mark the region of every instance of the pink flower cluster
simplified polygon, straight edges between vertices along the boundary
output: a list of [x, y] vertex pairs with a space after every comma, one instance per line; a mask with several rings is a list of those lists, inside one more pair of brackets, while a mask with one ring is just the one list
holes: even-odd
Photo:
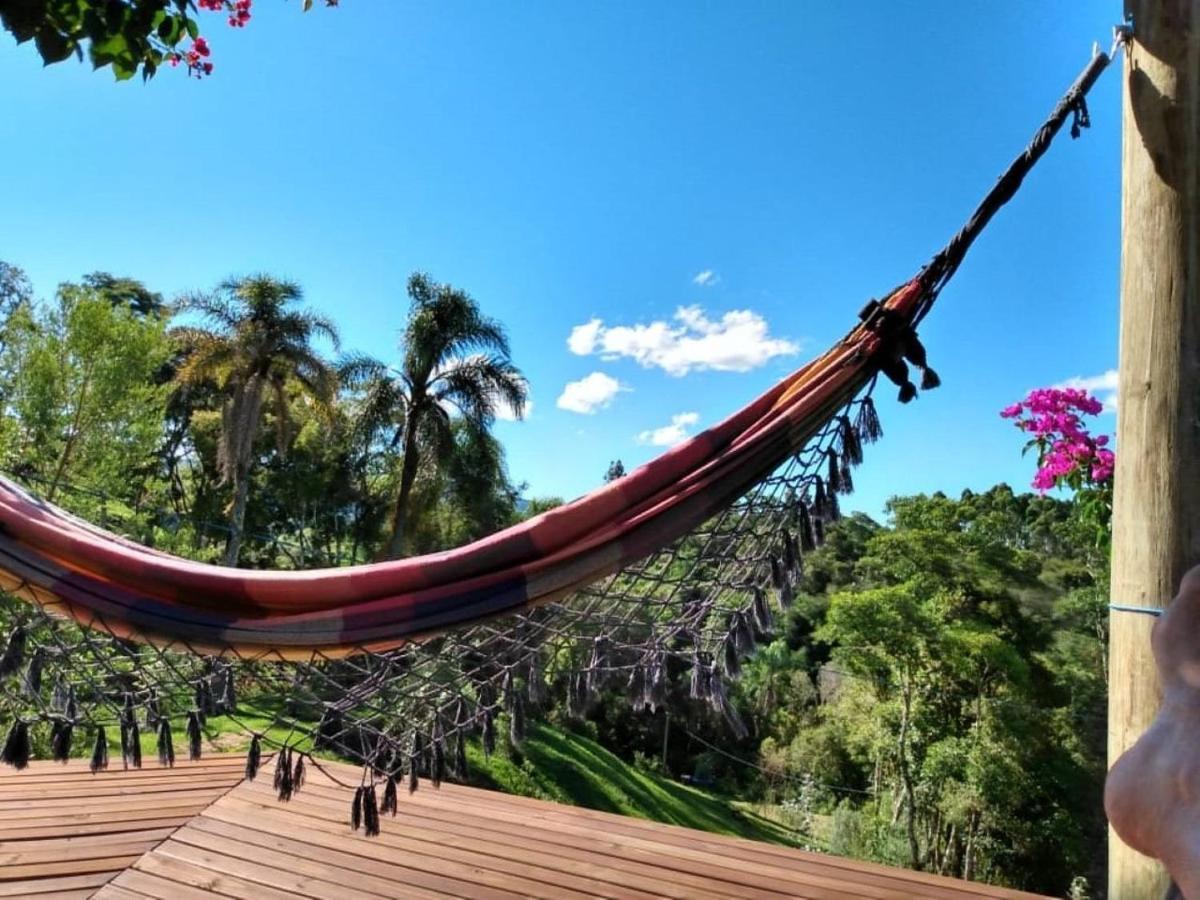
[[1002, 417], [1014, 420], [1017, 427], [1032, 436], [1028, 446], [1036, 446], [1039, 451], [1039, 466], [1032, 485], [1042, 493], [1057, 487], [1076, 488], [1107, 485], [1112, 479], [1115, 460], [1113, 451], [1108, 449], [1109, 437], [1102, 435], [1093, 437], [1082, 424], [1081, 415], [1098, 415], [1104, 406], [1086, 391], [1078, 388], [1043, 388], [1031, 392], [1025, 400], [1005, 408], [1001, 413]]
[[170, 53], [167, 58], [172, 67], [177, 67], [181, 62], [186, 64], [189, 75], [194, 75], [198, 78], [213, 73], [213, 64], [207, 59], [211, 52], [206, 40], [201, 36], [195, 39], [191, 47], [185, 53], [174, 52]]
[[234, 27], [244, 27], [251, 17], [250, 9], [252, 0], [236, 0], [234, 7], [229, 18], [229, 24]]
[[244, 27], [251, 18], [251, 12], [252, 0], [197, 0], [200, 9], [215, 12], [228, 11], [230, 15], [228, 20], [230, 27]]
[[[172, 50], [166, 53], [166, 59], [172, 67], [177, 67], [181, 64], [185, 64], [189, 74], [199, 78], [212, 73], [214, 66], [208, 58], [211, 53], [208, 43], [203, 37], [196, 37], [190, 49], [183, 52]], [[252, 0], [196, 0], [199, 9], [212, 12], [229, 12], [228, 22], [231, 27], [244, 27], [251, 18]]]

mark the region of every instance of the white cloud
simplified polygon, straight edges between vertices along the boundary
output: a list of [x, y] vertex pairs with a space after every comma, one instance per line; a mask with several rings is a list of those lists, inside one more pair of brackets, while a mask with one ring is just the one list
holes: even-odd
[[1103, 404], [1105, 413], [1115, 413], [1118, 405], [1118, 370], [1110, 369], [1098, 375], [1090, 376], [1077, 376], [1054, 386], [1060, 388], [1074, 388], [1086, 390], [1096, 396]]
[[705, 269], [696, 274], [692, 280], [694, 284], [703, 287], [709, 287], [714, 286], [720, 281], [720, 277], [711, 269]]
[[700, 306], [678, 307], [673, 318], [675, 324], [661, 320], [630, 326], [605, 326], [602, 320], [594, 319], [573, 329], [568, 339], [568, 347], [574, 354], [583, 356], [598, 353], [607, 361], [624, 357], [633, 359], [646, 368], [657, 367], [674, 376], [684, 376], [694, 369], [743, 372], [762, 366], [775, 357], [795, 354], [800, 348], [799, 343], [770, 336], [768, 324], [762, 316], [750, 310], [727, 311], [718, 321], [711, 320]]
[[594, 350], [603, 324], [601, 319], [595, 318], [584, 324], [573, 327], [567, 341], [569, 350], [574, 354], [583, 356], [591, 354]]
[[567, 383], [557, 401], [558, 408], [585, 415], [594, 414], [597, 410], [608, 407], [619, 392], [629, 390], [612, 377], [602, 372], [594, 372], [579, 380]]
[[695, 412], [686, 412], [672, 416], [670, 424], [659, 428], [640, 432], [636, 438], [638, 443], [656, 446], [673, 446], [680, 443], [689, 437], [688, 429], [698, 423], [699, 415]]

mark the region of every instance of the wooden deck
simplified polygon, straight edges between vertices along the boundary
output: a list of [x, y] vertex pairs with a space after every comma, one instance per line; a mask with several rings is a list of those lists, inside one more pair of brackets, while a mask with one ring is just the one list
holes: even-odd
[[[220, 756], [163, 770], [152, 764], [139, 771], [90, 774], [84, 763], [33, 763], [25, 772], [0, 771], [0, 897], [188, 900], [215, 896], [261, 900], [312, 898], [377, 900], [381, 897], [556, 898], [870, 898], [970, 900], [1035, 896], [843, 859], [448, 784], [437, 791], [426, 786], [410, 797], [402, 792], [399, 815], [383, 818], [382, 835], [369, 839], [349, 831], [349, 792], [312, 769], [304, 789], [288, 803], [279, 803], [272, 792], [270, 764], [254, 783], [242, 783], [243, 758]], [[357, 782], [358, 769], [332, 766], [340, 780]]]

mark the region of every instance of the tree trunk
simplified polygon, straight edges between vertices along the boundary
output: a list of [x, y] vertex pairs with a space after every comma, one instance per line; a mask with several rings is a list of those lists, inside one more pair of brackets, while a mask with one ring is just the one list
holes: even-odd
[[662, 751], [662, 771], [664, 775], [669, 775], [668, 766], [668, 743], [669, 735], [670, 715], [668, 710], [664, 709], [664, 721]]
[[386, 559], [398, 559], [404, 555], [406, 548], [406, 532], [408, 525], [408, 509], [417, 472], [418, 463], [415, 421], [411, 417], [407, 423], [403, 445], [403, 454], [400, 485], [397, 500], [393, 511], [391, 536], [387, 548]]
[[903, 703], [901, 725], [899, 737], [899, 757], [898, 764], [904, 792], [904, 800], [907, 807], [906, 825], [912, 868], [919, 870], [923, 868], [916, 828], [915, 794], [908, 757], [908, 736], [911, 714], [911, 687], [906, 679], [902, 689]]
[[[1136, 33], [1126, 49], [1123, 110], [1121, 306], [1118, 416], [1110, 598], [1114, 604], [1160, 607], [1173, 596], [1185, 571], [1200, 559], [1200, 309], [1200, 0], [1125, 0]], [[1114, 610], [1110, 612], [1108, 756], [1110, 766], [1142, 735], [1156, 714], [1160, 699], [1160, 686], [1150, 645], [1152, 616]], [[1127, 847], [1110, 828], [1108, 896], [1128, 900], [1163, 897], [1168, 882], [1162, 866]]]
[[230, 567], [237, 567], [243, 536], [244, 522], [248, 499], [250, 482], [249, 475], [249, 465], [239, 466], [241, 471], [237, 480], [234, 499], [229, 518], [229, 525], [230, 529], [227, 539], [223, 560], [223, 565]]
[[979, 818], [978, 813], [974, 812], [969, 815], [969, 827], [963, 857], [962, 879], [968, 881], [973, 880], [974, 874], [975, 839], [977, 834]]
[[76, 403], [69, 434], [62, 452], [55, 472], [46, 493], [46, 499], [50, 502], [54, 502], [58, 490], [65, 475], [82, 427], [82, 419], [84, 406], [89, 392], [92, 373], [92, 368], [90, 364], [85, 372]]
[[951, 824], [947, 835], [945, 847], [943, 851], [939, 867], [939, 873], [944, 875], [949, 872], [955, 848], [957, 847], [957, 824]]

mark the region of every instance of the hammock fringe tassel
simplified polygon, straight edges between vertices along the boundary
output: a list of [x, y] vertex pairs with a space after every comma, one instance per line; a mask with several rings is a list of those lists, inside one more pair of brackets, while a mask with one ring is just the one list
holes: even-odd
[[92, 754], [89, 763], [89, 768], [92, 774], [107, 769], [109, 765], [107, 739], [104, 728], [100, 726], [96, 730]]
[[261, 761], [261, 745], [259, 735], [255, 734], [252, 738], [250, 746], [247, 755], [244, 773], [244, 776], [247, 781], [254, 781], [259, 769]]
[[0, 754], [0, 761], [19, 770], [26, 768], [31, 757], [31, 747], [28, 726], [25, 721], [17, 719], [11, 726]]

